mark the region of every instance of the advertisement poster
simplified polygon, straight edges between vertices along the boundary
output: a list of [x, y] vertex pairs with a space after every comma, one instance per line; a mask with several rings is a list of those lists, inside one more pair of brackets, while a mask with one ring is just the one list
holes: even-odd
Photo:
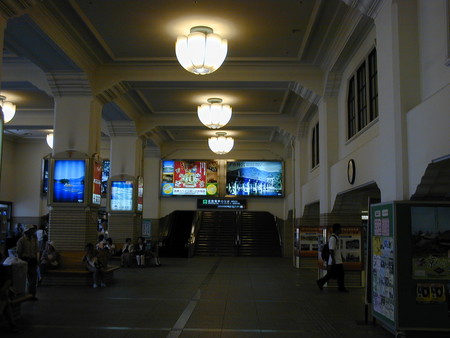
[[143, 179], [140, 175], [139, 177], [138, 179], [138, 183], [137, 202], [137, 210], [138, 212], [142, 212], [143, 210], [143, 202], [144, 184]]
[[411, 208], [411, 224], [413, 253], [412, 255], [413, 279], [441, 279], [446, 280], [450, 279], [450, 208], [421, 206], [415, 206]]
[[340, 246], [343, 259], [345, 263], [351, 263], [358, 268], [362, 268], [362, 263], [361, 254], [362, 244], [361, 242], [362, 238], [362, 234], [361, 227], [343, 227], [342, 232], [339, 237], [340, 239]]
[[150, 238], [151, 236], [151, 220], [149, 219], [143, 219], [142, 222], [142, 236], [146, 238]]
[[53, 203], [84, 203], [85, 182], [86, 166], [85, 160], [55, 160], [54, 167], [53, 194]]
[[101, 189], [102, 169], [102, 164], [98, 163], [99, 162], [94, 161], [93, 166], [93, 186], [92, 203], [95, 204], [100, 205], [101, 203]]
[[190, 196], [211, 195], [213, 196], [218, 194], [218, 163], [215, 161], [162, 161], [162, 177], [161, 194], [164, 196]]
[[133, 211], [133, 181], [111, 181], [111, 211]]
[[226, 195], [233, 196], [283, 196], [283, 162], [279, 161], [249, 161], [233, 162], [227, 162], [226, 181]]
[[371, 236], [372, 242], [372, 300], [374, 315], [379, 319], [383, 319], [392, 325], [395, 320], [395, 273], [394, 264], [395, 260], [394, 251], [394, 229], [393, 204], [386, 204], [384, 205], [376, 205], [371, 207], [371, 212], [372, 232]]
[[300, 257], [315, 257], [318, 255], [319, 237], [322, 233], [319, 227], [300, 227]]
[[108, 185], [108, 181], [110, 176], [110, 160], [103, 160], [102, 172], [101, 181], [101, 194], [106, 197]]

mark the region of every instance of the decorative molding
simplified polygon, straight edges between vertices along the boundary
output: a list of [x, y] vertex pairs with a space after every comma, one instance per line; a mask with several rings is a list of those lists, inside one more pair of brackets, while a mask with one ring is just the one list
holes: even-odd
[[303, 86], [300, 83], [296, 82], [289, 85], [289, 89], [304, 99], [312, 103], [313, 104], [317, 105], [321, 98], [320, 95], [317, 94], [311, 90]]
[[92, 93], [88, 79], [86, 74], [81, 72], [55, 72], [51, 73], [45, 73], [51, 90], [53, 95], [58, 97], [69, 96], [91, 96]]
[[385, 0], [340, 0], [342, 1], [352, 8], [356, 8], [357, 9], [363, 14], [373, 19], [375, 19], [379, 11], [383, 5]]
[[107, 123], [107, 127], [109, 132], [109, 136], [111, 137], [118, 136], [137, 136], [136, 127], [135, 123], [131, 121], [110, 121], [108, 122]]
[[341, 83], [342, 77], [342, 73], [340, 72], [328, 72], [326, 75], [324, 86], [324, 97], [333, 97], [338, 95], [339, 89]]
[[4, 0], [0, 1], [0, 14], [3, 18], [8, 19], [17, 16], [21, 15], [25, 12], [24, 11], [32, 7], [43, 0]]
[[131, 86], [128, 83], [124, 82], [119, 82], [111, 87], [111, 88], [105, 90], [101, 93], [96, 96], [99, 101], [103, 104], [105, 104], [115, 100], [116, 99], [126, 94], [131, 90]]
[[144, 149], [144, 158], [160, 158], [161, 156], [161, 152], [159, 147], [154, 146], [150, 147], [146, 146]]

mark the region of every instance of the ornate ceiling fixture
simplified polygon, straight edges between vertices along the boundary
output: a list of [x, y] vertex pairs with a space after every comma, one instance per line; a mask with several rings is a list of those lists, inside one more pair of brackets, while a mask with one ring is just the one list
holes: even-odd
[[47, 133], [46, 139], [48, 146], [52, 149], [53, 149], [53, 145], [54, 135], [53, 133], [49, 133], [48, 135]]
[[230, 105], [226, 105], [222, 104], [222, 99], [218, 98], [208, 98], [208, 104], [203, 104], [197, 107], [197, 111], [199, 119], [206, 127], [213, 129], [218, 129], [224, 126], [228, 123], [231, 118], [232, 114], [232, 109]]
[[0, 105], [2, 108], [4, 120], [4, 123], [8, 123], [9, 122], [14, 118], [16, 110], [16, 105], [11, 102], [7, 101], [6, 102], [6, 97], [2, 95], [0, 95]]
[[226, 133], [224, 132], [216, 132], [216, 136], [210, 137], [208, 140], [208, 144], [211, 150], [215, 153], [221, 155], [228, 153], [233, 148], [234, 144], [234, 139], [231, 137], [226, 137]]
[[182, 67], [188, 71], [197, 75], [204, 75], [209, 74], [217, 70], [222, 65], [227, 53], [227, 40], [214, 33], [210, 27], [202, 26], [195, 26], [190, 29], [190, 34], [187, 36], [179, 36], [177, 39], [175, 49], [177, 58]]

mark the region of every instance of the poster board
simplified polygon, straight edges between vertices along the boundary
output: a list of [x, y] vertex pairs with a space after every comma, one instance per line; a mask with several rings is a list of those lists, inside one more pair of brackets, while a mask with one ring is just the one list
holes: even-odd
[[372, 263], [371, 269], [372, 281], [371, 280], [373, 316], [382, 322], [393, 330], [395, 328], [397, 295], [395, 282], [396, 278], [395, 270], [396, 264], [394, 234], [394, 207], [391, 202], [386, 204], [378, 204], [371, 206], [371, 211], [370, 215], [371, 225]]
[[[448, 244], [450, 237], [450, 202], [429, 202], [395, 201], [397, 202], [382, 203], [371, 206], [372, 268], [372, 302], [373, 316], [382, 322], [383, 326], [395, 333], [400, 332], [420, 332], [425, 335], [431, 332], [450, 332], [450, 258]], [[389, 296], [383, 298], [383, 294]]]

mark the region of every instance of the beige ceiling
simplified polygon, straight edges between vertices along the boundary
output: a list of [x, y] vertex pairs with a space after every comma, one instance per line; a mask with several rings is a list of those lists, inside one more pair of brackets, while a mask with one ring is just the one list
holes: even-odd
[[[103, 117], [109, 126], [127, 121], [135, 125], [137, 133], [147, 139], [149, 146], [163, 146], [171, 143], [204, 144], [207, 136], [215, 133], [199, 123], [195, 108], [211, 97], [219, 97], [234, 108], [232, 120], [224, 129], [237, 138], [236, 144], [258, 143], [263, 147], [273, 143], [286, 145], [308, 121], [323, 93], [336, 89], [340, 72], [357, 45], [372, 26], [371, 15], [379, 1], [319, 0], [129, 0], [123, 1], [115, 0], [0, 1], [0, 11], [9, 19], [5, 34], [5, 46], [2, 77], [2, 94], [16, 98], [18, 109], [16, 118], [7, 127], [8, 132], [18, 138], [42, 138], [53, 123], [52, 85], [43, 85], [38, 74], [30, 73], [29, 77], [14, 70], [31, 62], [39, 67], [47, 78], [59, 73], [81, 73], [88, 80], [91, 93], [104, 104]], [[202, 76], [191, 75], [179, 65], [175, 58], [174, 45], [177, 36], [189, 33], [190, 27], [198, 25], [209, 26], [228, 40], [229, 51], [223, 66], [213, 74]], [[105, 135], [115, 131], [112, 127]]]

